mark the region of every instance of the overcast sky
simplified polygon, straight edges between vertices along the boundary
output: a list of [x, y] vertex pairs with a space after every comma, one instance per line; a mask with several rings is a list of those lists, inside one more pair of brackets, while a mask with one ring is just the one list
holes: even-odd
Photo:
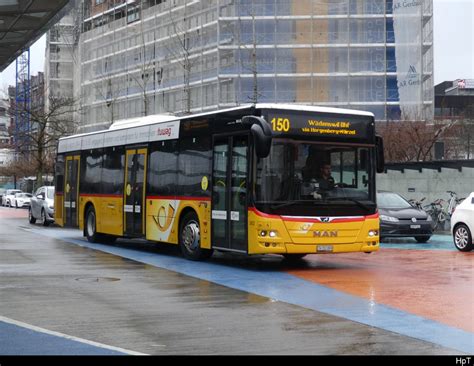
[[448, 80], [463, 79], [474, 79], [474, 0], [433, 0], [434, 6], [434, 74], [435, 84]]
[[[448, 80], [463, 79], [474, 79], [474, 0], [433, 0], [434, 8], [434, 80], [435, 84]], [[35, 74], [39, 71], [44, 71], [45, 35], [31, 47], [31, 74]], [[6, 86], [15, 84], [15, 62], [13, 62], [4, 72], [0, 73], [0, 91], [6, 90]]]

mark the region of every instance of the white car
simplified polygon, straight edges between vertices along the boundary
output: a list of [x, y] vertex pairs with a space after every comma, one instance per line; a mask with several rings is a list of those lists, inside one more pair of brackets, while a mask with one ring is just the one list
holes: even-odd
[[454, 243], [457, 249], [464, 252], [470, 251], [474, 249], [473, 237], [474, 229], [474, 192], [472, 192], [465, 200], [456, 207], [451, 219], [451, 229], [453, 236]]
[[5, 206], [12, 207], [12, 201], [16, 193], [22, 193], [22, 191], [17, 189], [7, 189], [6, 193], [2, 196], [2, 205]]
[[32, 195], [28, 193], [22, 193], [24, 192], [20, 193], [16, 193], [11, 199], [11, 206], [17, 207], [15, 208], [29, 207]]

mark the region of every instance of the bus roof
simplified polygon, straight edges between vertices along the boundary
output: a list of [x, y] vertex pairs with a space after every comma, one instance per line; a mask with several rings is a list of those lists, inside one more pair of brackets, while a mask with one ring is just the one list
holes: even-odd
[[[250, 104], [232, 108], [189, 115], [177, 116], [169, 114], [161, 114], [125, 119], [114, 122], [108, 129], [111, 130], [148, 125], [150, 124], [161, 123], [179, 120], [198, 117], [220, 113], [249, 109], [253, 107], [253, 105]], [[272, 109], [316, 112], [323, 113], [348, 114], [372, 117], [375, 116], [370, 112], [338, 108], [310, 106], [289, 104], [269, 104], [261, 103], [255, 105], [255, 109]]]
[[[259, 103], [255, 105], [251, 104], [221, 110], [217, 110], [201, 113], [189, 115], [177, 116], [166, 114], [162, 114], [139, 117], [121, 120], [115, 122], [106, 130], [97, 131], [88, 133], [78, 134], [61, 138], [59, 140], [58, 152], [76, 151], [100, 146], [105, 147], [126, 144], [130, 144], [140, 142], [139, 137], [145, 136], [149, 131], [150, 126], [154, 125], [158, 126], [158, 134], [162, 131], [163, 137], [165, 132], [170, 133], [163, 138], [151, 138], [149, 141], [178, 138], [179, 134], [179, 121], [187, 119], [214, 115], [217, 113], [223, 113], [250, 109], [262, 110], [267, 109], [313, 112], [331, 114], [339, 114], [370, 117], [374, 117], [373, 113], [364, 111], [338, 108], [311, 106], [291, 104], [281, 104]], [[127, 136], [126, 130], [135, 129], [137, 137], [136, 141]], [[104, 143], [104, 135], [109, 141]]]

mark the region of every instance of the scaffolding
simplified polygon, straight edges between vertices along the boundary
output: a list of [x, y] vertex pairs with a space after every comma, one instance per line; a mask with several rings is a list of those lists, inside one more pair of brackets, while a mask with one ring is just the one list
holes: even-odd
[[[315, 0], [119, 0], [88, 1], [82, 0], [82, 25], [79, 46], [78, 97], [82, 102], [81, 131], [86, 132], [107, 127], [115, 120], [157, 113], [187, 114], [219, 109], [249, 103], [288, 103], [357, 109], [373, 112], [377, 121], [409, 119], [431, 120], [433, 115], [433, 90], [432, 0], [419, 1], [403, 11], [389, 0], [339, 1]], [[399, 57], [402, 50], [408, 57]]]
[[27, 146], [27, 142], [26, 140], [31, 128], [30, 116], [28, 112], [31, 105], [30, 71], [30, 50], [29, 48], [21, 54], [16, 60], [16, 80], [15, 103], [15, 128], [14, 143], [16, 155], [23, 151], [22, 147]]

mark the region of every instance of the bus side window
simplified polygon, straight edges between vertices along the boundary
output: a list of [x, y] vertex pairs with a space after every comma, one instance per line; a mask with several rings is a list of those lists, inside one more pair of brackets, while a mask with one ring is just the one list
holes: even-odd
[[160, 141], [152, 143], [149, 158], [148, 177], [147, 181], [148, 187], [148, 193], [151, 195], [157, 195], [168, 196], [176, 194], [177, 166], [177, 140], [169, 140], [167, 141]]
[[123, 194], [123, 184], [125, 164], [125, 155], [123, 147], [111, 147], [105, 149], [103, 168], [102, 173], [103, 189], [103, 193], [108, 194]]
[[210, 195], [210, 191], [206, 188], [204, 191], [201, 183], [204, 176], [210, 179], [208, 176], [211, 170], [212, 157], [211, 150], [211, 141], [209, 136], [199, 136], [197, 137], [187, 137], [180, 140], [178, 164], [178, 195], [193, 196], [206, 196]]
[[81, 158], [81, 166], [80, 170], [81, 182], [80, 180], [81, 193], [94, 194], [99, 194], [103, 193], [101, 181], [102, 181], [102, 167], [104, 156], [103, 149], [96, 149], [94, 150], [88, 150], [83, 152]]

